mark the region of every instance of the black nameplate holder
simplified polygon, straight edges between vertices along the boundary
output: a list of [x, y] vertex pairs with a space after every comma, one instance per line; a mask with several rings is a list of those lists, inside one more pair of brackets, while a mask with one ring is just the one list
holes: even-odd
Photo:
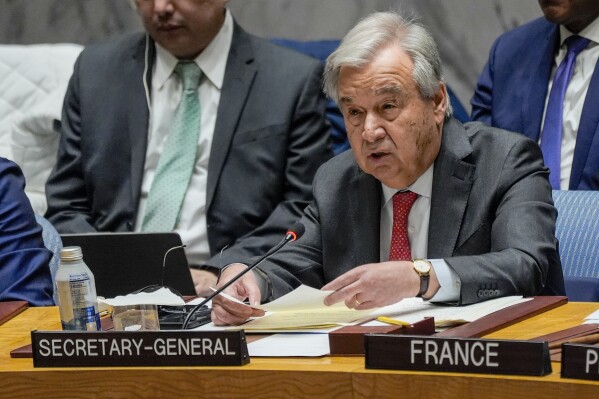
[[548, 346], [546, 342], [478, 339], [462, 338], [443, 338], [435, 337], [370, 334], [365, 336], [366, 353], [365, 358], [365, 368], [370, 369], [387, 369], [421, 371], [523, 375], [542, 376], [552, 372]]
[[591, 380], [599, 381], [599, 347], [594, 345], [574, 344], [566, 344], [568, 343], [562, 345], [562, 357], [561, 378], [569, 378]]
[[39, 331], [35, 330], [31, 332], [32, 341], [33, 363], [34, 367], [91, 367], [114, 366], [240, 366], [250, 362], [244, 331], [200, 331], [186, 330], [125, 332], [121, 331], [88, 332], [74, 331]]

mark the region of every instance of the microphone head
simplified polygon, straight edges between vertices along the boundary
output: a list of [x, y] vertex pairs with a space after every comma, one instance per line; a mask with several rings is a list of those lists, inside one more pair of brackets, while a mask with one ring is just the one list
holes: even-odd
[[303, 235], [305, 231], [305, 227], [301, 222], [297, 222], [287, 231], [286, 238], [290, 239], [291, 241], [295, 241]]

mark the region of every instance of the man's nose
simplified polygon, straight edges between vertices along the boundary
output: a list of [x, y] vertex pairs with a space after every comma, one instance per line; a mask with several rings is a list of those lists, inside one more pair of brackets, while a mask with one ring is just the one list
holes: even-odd
[[153, 0], [154, 6], [154, 13], [161, 17], [172, 14], [174, 10], [173, 1], [171, 0]]
[[363, 139], [369, 142], [375, 142], [383, 138], [387, 134], [381, 123], [379, 118], [371, 114], [366, 116], [364, 124]]

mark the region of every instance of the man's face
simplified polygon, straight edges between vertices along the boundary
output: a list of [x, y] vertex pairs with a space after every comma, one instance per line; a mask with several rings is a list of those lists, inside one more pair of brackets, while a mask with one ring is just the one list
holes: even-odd
[[146, 30], [155, 41], [176, 57], [182, 59], [193, 59], [204, 50], [216, 35], [224, 22], [226, 0], [136, 0], [137, 9]]
[[359, 68], [341, 67], [338, 83], [339, 100], [352, 150], [358, 164], [363, 171], [372, 175], [387, 186], [398, 189], [407, 187], [418, 179], [434, 161], [439, 151], [445, 110], [447, 105], [445, 87], [440, 81], [439, 88], [433, 99], [423, 99], [415, 82], [412, 78], [413, 62], [407, 53], [394, 44], [380, 50], [371, 63]]
[[571, 32], [578, 33], [592, 22], [596, 18], [599, 16], [599, 0], [538, 0], [541, 8], [547, 20], [554, 23], [566, 26]]

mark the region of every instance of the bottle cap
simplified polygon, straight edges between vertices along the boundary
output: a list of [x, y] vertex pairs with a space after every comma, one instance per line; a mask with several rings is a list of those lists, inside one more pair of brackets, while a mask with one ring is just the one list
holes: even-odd
[[65, 247], [61, 249], [60, 255], [60, 259], [64, 261], [72, 261], [81, 260], [82, 258], [82, 252], [81, 247], [77, 246], [72, 246], [68, 247]]

